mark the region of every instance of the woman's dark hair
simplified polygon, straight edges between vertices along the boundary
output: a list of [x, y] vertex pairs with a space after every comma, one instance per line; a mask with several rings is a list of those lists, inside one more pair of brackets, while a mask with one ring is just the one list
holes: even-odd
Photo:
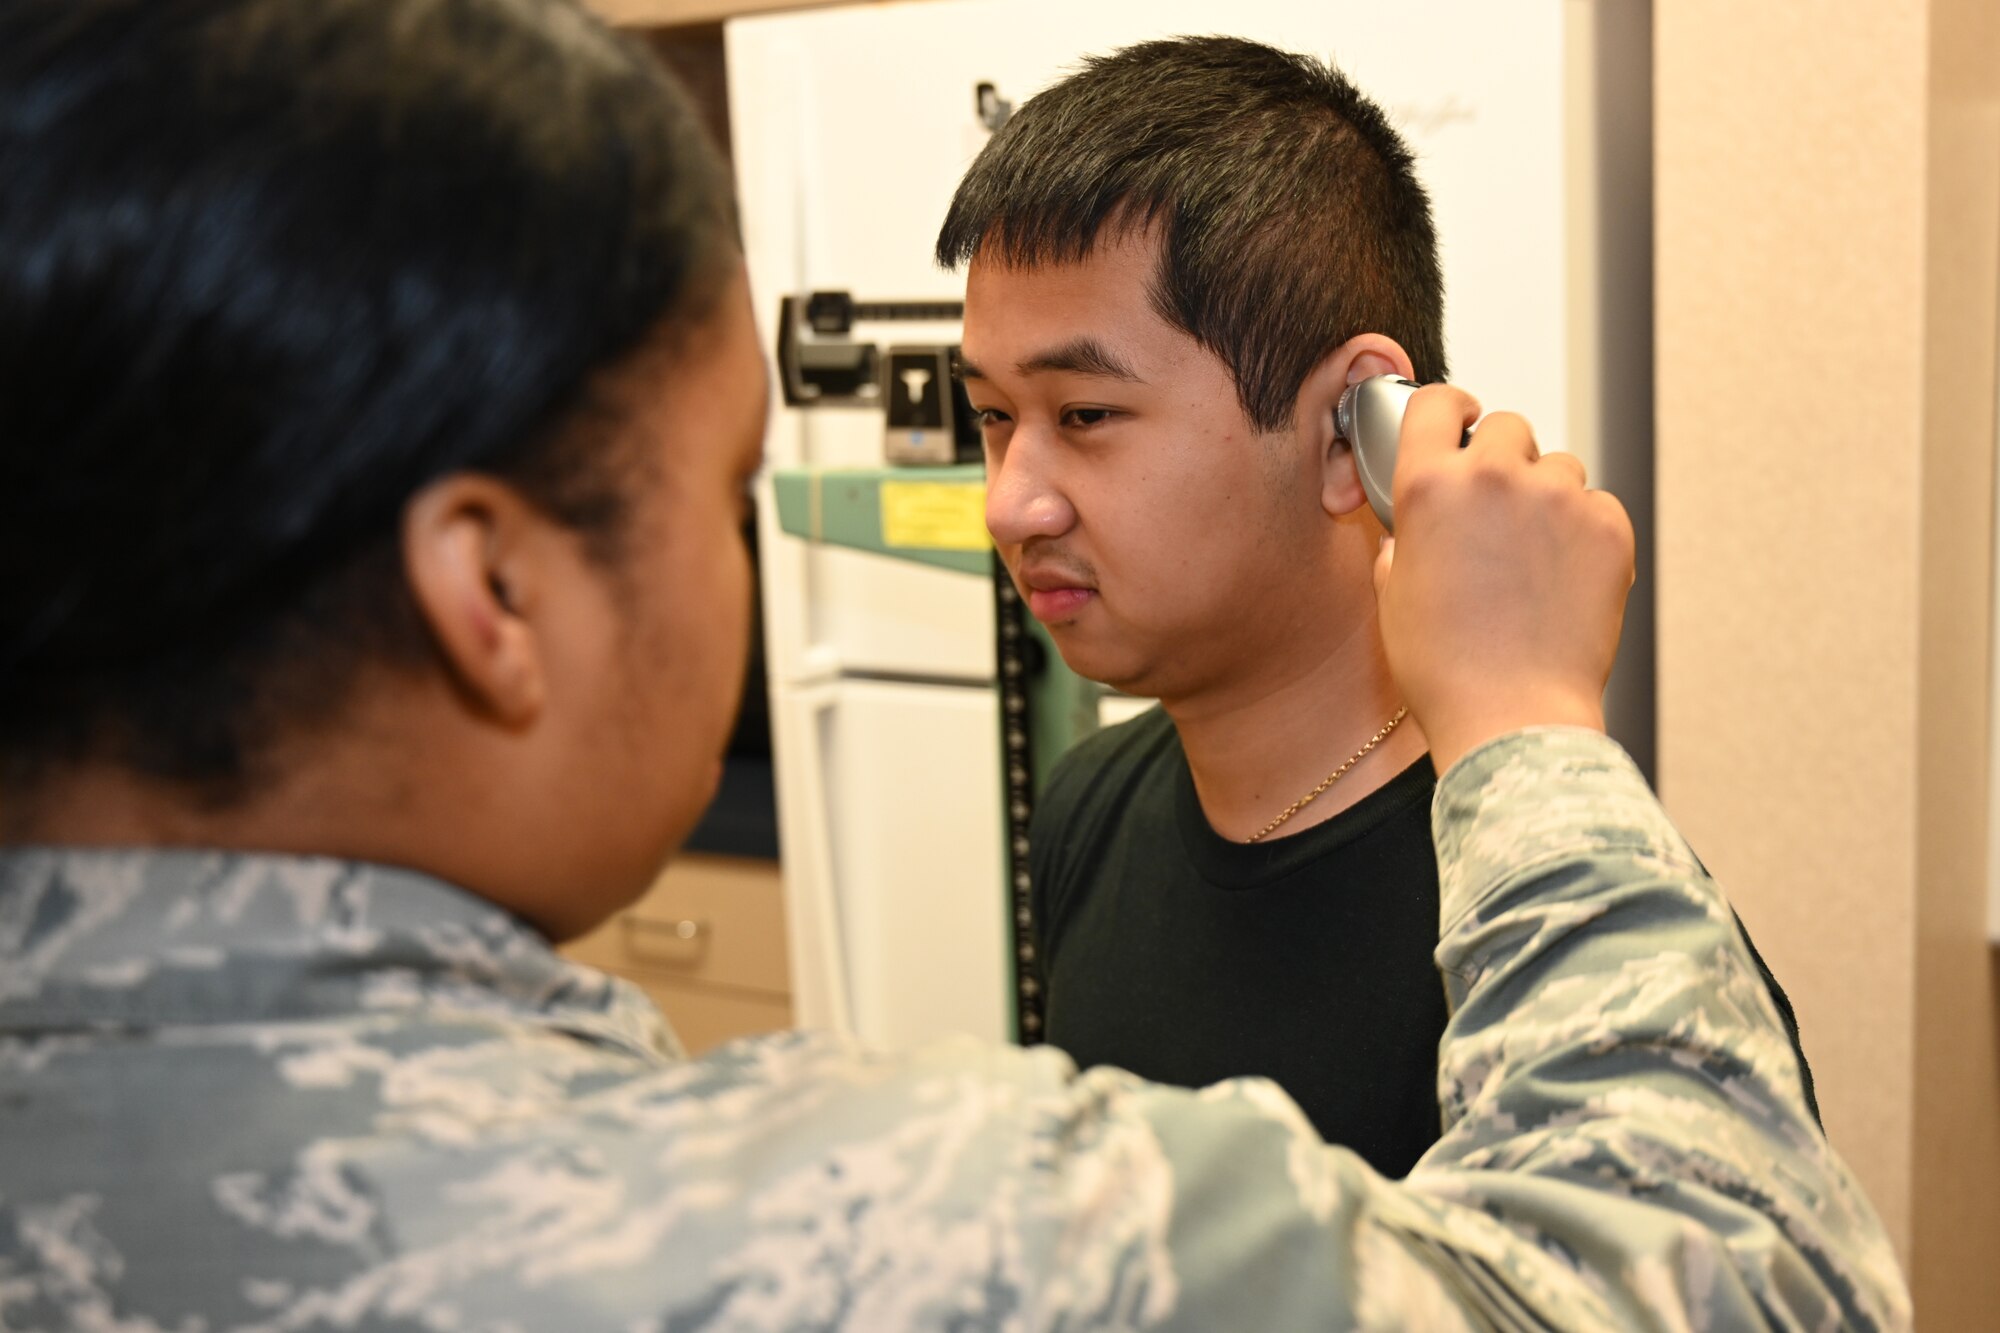
[[225, 797], [245, 785], [278, 728], [336, 710], [355, 667], [373, 655], [422, 653], [426, 645], [395, 556], [404, 503], [431, 479], [468, 468], [499, 474], [608, 557], [624, 517], [614, 429], [589, 429], [593, 381], [643, 344], [707, 318], [737, 241], [725, 175], [689, 103], [646, 49], [556, 0], [8, 0], [0, 9], [0, 740], [18, 780], [50, 760], [100, 756]]
[[1399, 340], [1423, 382], [1446, 378], [1442, 281], [1428, 197], [1416, 177], [1412, 156], [1381, 110], [1335, 70], [1316, 60], [1232, 37], [1192, 37], [1144, 43], [1086, 61], [1080, 71], [1035, 96], [994, 135], [958, 187], [936, 245], [938, 263], [954, 269], [989, 247], [1000, 262], [1029, 267], [1086, 257], [1104, 226], [1160, 226], [1163, 246], [1152, 298], [1163, 317], [1217, 355], [1232, 370], [1246, 417], [1261, 430], [1289, 427], [1300, 387], [1312, 367], [1353, 335], [1377, 331]]

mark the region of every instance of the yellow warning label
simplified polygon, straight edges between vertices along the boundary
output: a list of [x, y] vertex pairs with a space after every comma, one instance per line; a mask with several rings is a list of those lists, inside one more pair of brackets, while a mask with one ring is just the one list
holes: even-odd
[[887, 547], [972, 551], [988, 549], [990, 542], [984, 521], [984, 485], [885, 481], [879, 485], [883, 544]]

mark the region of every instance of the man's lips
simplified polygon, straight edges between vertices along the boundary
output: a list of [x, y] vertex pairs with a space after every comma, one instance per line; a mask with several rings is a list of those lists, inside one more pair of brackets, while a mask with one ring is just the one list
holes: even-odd
[[1072, 619], [1096, 594], [1096, 590], [1082, 583], [1076, 575], [1056, 569], [1029, 569], [1021, 572], [1019, 579], [1024, 588], [1029, 610], [1037, 619], [1047, 625]]
[[1027, 600], [1030, 611], [1039, 620], [1046, 624], [1059, 623], [1073, 618], [1097, 594], [1091, 588], [1067, 587], [1054, 589], [1029, 589]]

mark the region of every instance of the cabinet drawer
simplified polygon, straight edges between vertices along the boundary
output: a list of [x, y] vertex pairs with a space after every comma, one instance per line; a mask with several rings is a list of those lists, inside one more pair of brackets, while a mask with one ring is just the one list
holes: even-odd
[[690, 1056], [699, 1056], [729, 1040], [785, 1029], [792, 1025], [792, 1010], [788, 1000], [769, 999], [738, 992], [722, 992], [661, 981], [642, 984], [659, 1006]]
[[562, 953], [577, 961], [642, 981], [651, 978], [686, 980], [759, 992], [768, 998], [783, 998], [790, 990], [781, 879], [775, 862], [693, 855], [675, 861], [639, 902], [614, 917], [598, 930], [565, 946]]

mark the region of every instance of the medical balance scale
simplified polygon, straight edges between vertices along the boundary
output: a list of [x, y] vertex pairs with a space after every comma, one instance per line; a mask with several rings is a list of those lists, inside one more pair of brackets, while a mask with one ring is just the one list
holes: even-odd
[[956, 322], [963, 314], [962, 302], [859, 302], [845, 292], [781, 298], [776, 366], [785, 403], [800, 408], [874, 408], [885, 412], [883, 467], [777, 469], [772, 476], [780, 529], [803, 539], [984, 578], [992, 585], [995, 628], [1004, 859], [1002, 889], [1009, 911], [1016, 1038], [1023, 1044], [1037, 1044], [1043, 1036], [1043, 998], [1036, 971], [1028, 839], [1036, 800], [1061, 754], [1098, 729], [1101, 687], [1069, 671], [1044, 628], [1029, 615], [989, 539], [984, 520], [985, 477], [976, 423], [951, 366], [957, 347], [942, 343], [879, 345], [852, 336], [855, 322]]

